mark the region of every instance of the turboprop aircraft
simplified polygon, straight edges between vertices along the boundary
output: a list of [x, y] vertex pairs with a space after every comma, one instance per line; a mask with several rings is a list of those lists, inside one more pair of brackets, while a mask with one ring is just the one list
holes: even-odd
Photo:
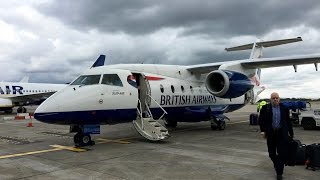
[[[166, 127], [176, 127], [178, 122], [190, 122], [211, 121], [211, 129], [225, 129], [224, 114], [239, 109], [249, 102], [257, 93], [252, 93], [254, 86], [260, 86], [259, 73], [261, 68], [293, 65], [296, 69], [297, 64], [308, 64], [313, 63], [317, 66], [320, 61], [320, 55], [309, 55], [269, 58], [261, 58], [263, 48], [300, 41], [303, 39], [297, 38], [258, 42], [225, 49], [229, 51], [252, 49], [249, 59], [186, 66], [151, 64], [119, 64], [95, 67], [84, 72], [65, 88], [46, 99], [35, 111], [34, 117], [41, 122], [66, 125], [70, 125], [70, 132], [76, 132], [74, 139], [75, 146], [82, 146], [94, 144], [89, 134], [100, 134], [100, 124], [114, 124], [132, 122], [137, 131], [148, 140], [156, 141], [165, 139], [170, 136]], [[164, 120], [164, 126], [160, 125], [159, 120]]]
[[[68, 85], [66, 84], [60, 84], [38, 83], [28, 83], [30, 77], [26, 76], [19, 82], [0, 82], [0, 111], [4, 111], [6, 113], [12, 113], [13, 107], [18, 106], [17, 113], [25, 113], [26, 111], [25, 105], [33, 104], [44, 101], [47, 98], [56, 92], [62, 89]], [[101, 55], [90, 68], [91, 68], [103, 65], [105, 60], [105, 56]]]

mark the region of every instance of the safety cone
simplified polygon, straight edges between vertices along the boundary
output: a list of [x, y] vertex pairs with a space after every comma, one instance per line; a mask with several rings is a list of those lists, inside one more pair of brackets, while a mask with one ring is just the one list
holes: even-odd
[[32, 123], [32, 119], [31, 118], [27, 126], [28, 127], [33, 127]]

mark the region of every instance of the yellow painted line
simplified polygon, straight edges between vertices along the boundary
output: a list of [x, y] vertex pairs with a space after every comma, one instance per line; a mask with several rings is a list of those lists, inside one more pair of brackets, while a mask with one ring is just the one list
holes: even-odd
[[[54, 147], [53, 149], [42, 150], [29, 152], [13, 154], [5, 155], [0, 155], [0, 159], [4, 159], [9, 158], [18, 157], [30, 155], [44, 153], [56, 151], [67, 150], [75, 152], [86, 152], [87, 150], [88, 149], [74, 147], [72, 146], [53, 145], [52, 145], [49, 146]], [[96, 144], [113, 143], [126, 144], [130, 144], [131, 142], [125, 140], [127, 140], [136, 138], [138, 137], [133, 137], [129, 138], [126, 138], [115, 140], [99, 138], [95, 140], [102, 141], [98, 143]]]
[[[5, 155], [0, 155], [0, 159], [10, 158], [15, 157], [25, 156], [30, 155], [43, 153], [56, 151], [67, 150], [75, 152], [86, 152], [87, 150], [82, 148], [78, 148], [70, 146], [55, 145], [50, 145], [50, 146], [55, 148], [53, 149], [42, 150], [29, 152], [15, 154]], [[126, 140], [128, 140], [138, 138], [136, 137], [132, 137], [130, 138], [126, 138], [115, 140], [99, 138], [95, 140], [99, 141], [101, 141], [95, 144], [113, 143], [125, 144], [129, 144], [132, 143]], [[187, 129], [175, 131], [176, 132], [180, 132], [192, 130], [197, 129], [201, 129], [206, 127], [196, 127], [198, 128]], [[247, 120], [243, 121], [241, 121], [229, 123], [226, 124], [235, 124], [247, 122], [249, 121]]]
[[113, 143], [125, 144], [129, 144], [132, 142], [126, 141], [123, 140], [133, 139], [134, 138], [129, 138], [123, 139], [115, 140], [107, 139], [99, 138], [95, 140], [100, 141], [102, 141], [95, 144]]
[[80, 148], [71, 146], [67, 146], [57, 145], [50, 145], [51, 147], [58, 148], [62, 150], [67, 150], [75, 152], [85, 152], [88, 150], [86, 149]]
[[15, 154], [5, 155], [0, 156], [0, 159], [10, 158], [14, 157], [18, 157], [23, 156], [30, 155], [43, 153], [55, 151], [59, 151], [63, 149], [60, 148], [55, 148], [53, 149], [43, 150], [30, 152], [22, 153]]

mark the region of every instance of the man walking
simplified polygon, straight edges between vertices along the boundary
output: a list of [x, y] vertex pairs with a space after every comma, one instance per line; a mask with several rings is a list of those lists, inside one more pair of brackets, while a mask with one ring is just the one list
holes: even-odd
[[260, 109], [259, 122], [261, 133], [266, 140], [267, 138], [267, 144], [269, 156], [273, 162], [276, 172], [278, 180], [281, 180], [285, 163], [287, 158], [288, 150], [288, 145], [290, 138], [292, 139], [294, 134], [293, 133], [292, 125], [290, 121], [289, 109], [280, 104], [280, 98], [278, 93], [274, 92], [271, 95], [271, 103], [264, 106]]

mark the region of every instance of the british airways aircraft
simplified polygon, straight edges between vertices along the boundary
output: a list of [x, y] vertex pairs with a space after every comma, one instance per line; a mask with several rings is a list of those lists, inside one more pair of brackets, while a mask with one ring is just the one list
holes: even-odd
[[[59, 84], [37, 83], [29, 83], [29, 77], [25, 77], [19, 82], [0, 82], [0, 111], [4, 111], [6, 113], [12, 113], [13, 107], [18, 106], [17, 113], [26, 113], [26, 108], [22, 106], [36, 103], [41, 102], [56, 92], [66, 87], [68, 84]], [[105, 60], [105, 56], [101, 55], [94, 63], [90, 68], [103, 65]]]
[[0, 111], [4, 111], [6, 113], [12, 113], [13, 109], [13, 107], [18, 106], [19, 106], [17, 110], [18, 113], [25, 113], [26, 109], [24, 105], [32, 104], [36, 102], [40, 102], [47, 98], [54, 93], [62, 89], [68, 85], [66, 84], [53, 84], [39, 83], [17, 82], [0, 82]]
[[[211, 121], [211, 129], [225, 129], [224, 114], [239, 109], [251, 101], [258, 93], [253, 93], [253, 88], [260, 85], [259, 77], [261, 68], [293, 65], [295, 69], [298, 64], [307, 64], [314, 63], [317, 70], [317, 65], [320, 61], [320, 55], [309, 55], [271, 58], [261, 58], [263, 48], [300, 41], [303, 39], [297, 38], [258, 42], [226, 49], [226, 51], [234, 51], [252, 49], [249, 59], [186, 66], [147, 64], [119, 64], [95, 67], [87, 70], [66, 87], [48, 98], [36, 109], [34, 117], [41, 122], [66, 125], [70, 125], [70, 132], [75, 132], [74, 141], [76, 146], [93, 145], [90, 134], [100, 134], [100, 125], [107, 124], [111, 125], [121, 123], [132, 122], [137, 131], [148, 140], [155, 141], [166, 139], [169, 135], [167, 127], [176, 127], [178, 122], [190, 122]], [[164, 120], [164, 126], [160, 125], [159, 120]]]

